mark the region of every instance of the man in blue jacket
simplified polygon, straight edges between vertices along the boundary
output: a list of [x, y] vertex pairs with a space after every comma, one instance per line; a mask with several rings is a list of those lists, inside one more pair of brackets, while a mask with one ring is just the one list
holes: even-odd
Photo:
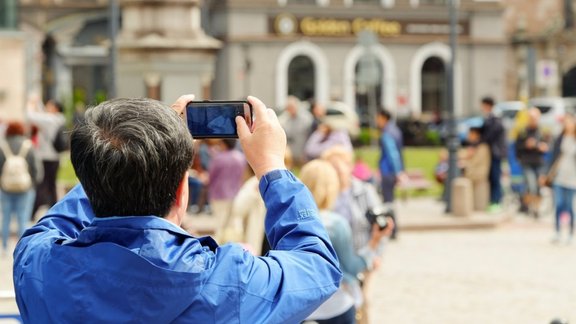
[[192, 138], [179, 115], [193, 96], [189, 95], [180, 98], [171, 108], [150, 99], [118, 99], [105, 102], [86, 112], [86, 119], [71, 133], [71, 159], [80, 183], [41, 220], [24, 234], [14, 252], [14, 281], [17, 302], [24, 321], [34, 323], [125, 323], [298, 323], [314, 310], [336, 290], [341, 279], [338, 261], [327, 234], [317, 216], [317, 209], [309, 191], [283, 166], [286, 137], [274, 113], [255, 97], [248, 97], [255, 110], [255, 124], [251, 130], [241, 117], [237, 117], [237, 132], [247, 159], [260, 181], [260, 190], [268, 211], [265, 222], [267, 237], [273, 249], [267, 257], [255, 257], [236, 244], [219, 246], [209, 237], [195, 238], [179, 227], [186, 211], [188, 195], [188, 171], [193, 155]]
[[[381, 178], [381, 189], [384, 203], [392, 203], [394, 200], [394, 191], [397, 183], [405, 181], [405, 177], [402, 156], [401, 147], [402, 137], [393, 126], [391, 123], [391, 115], [388, 110], [380, 109], [376, 117], [376, 121], [377, 127], [382, 131], [379, 140], [379, 144], [381, 152], [379, 162], [379, 170]], [[395, 240], [399, 229], [395, 226], [390, 239]]]

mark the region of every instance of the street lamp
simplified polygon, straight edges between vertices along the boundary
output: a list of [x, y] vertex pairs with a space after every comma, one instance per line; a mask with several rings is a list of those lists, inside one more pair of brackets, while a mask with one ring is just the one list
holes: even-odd
[[459, 0], [448, 0], [450, 21], [450, 61], [447, 67], [447, 98], [448, 120], [448, 139], [447, 143], [449, 154], [449, 165], [446, 191], [447, 195], [446, 200], [446, 212], [448, 213], [452, 212], [452, 184], [454, 179], [459, 176], [459, 170], [457, 164], [457, 157], [459, 145], [459, 139], [457, 134], [457, 130], [455, 116], [454, 89], [454, 81], [456, 56], [457, 36], [457, 17], [456, 2]]
[[108, 99], [115, 98], [117, 94], [116, 93], [116, 60], [117, 54], [116, 41], [116, 37], [118, 29], [119, 11], [117, 0], [109, 0], [109, 34], [110, 39], [109, 60], [109, 74]]

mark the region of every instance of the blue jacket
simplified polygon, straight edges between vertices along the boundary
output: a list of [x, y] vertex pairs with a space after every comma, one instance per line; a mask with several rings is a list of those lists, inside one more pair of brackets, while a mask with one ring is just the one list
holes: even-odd
[[31, 229], [27, 230], [17, 246], [14, 255], [14, 282], [17, 303], [24, 321], [31, 323], [297, 323], [305, 318], [337, 290], [342, 276], [336, 255], [318, 215], [316, 205], [308, 190], [288, 171], [272, 171], [261, 179], [260, 189], [268, 211], [265, 223], [267, 236], [273, 249], [267, 257], [255, 257], [236, 244], [218, 245], [209, 237], [195, 238], [172, 223], [155, 216], [95, 218], [83, 189], [78, 185]]
[[381, 152], [379, 163], [379, 171], [382, 176], [395, 176], [403, 170], [403, 167], [401, 153], [396, 141], [392, 135], [386, 130], [384, 130], [381, 135], [379, 141]]

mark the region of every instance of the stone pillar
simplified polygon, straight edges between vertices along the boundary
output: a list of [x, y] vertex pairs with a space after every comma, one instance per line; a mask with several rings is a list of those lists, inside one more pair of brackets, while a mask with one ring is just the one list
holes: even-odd
[[123, 14], [123, 25], [117, 40], [118, 48], [117, 77], [118, 97], [141, 97], [153, 95], [168, 103], [185, 93], [195, 93], [198, 99], [210, 99], [205, 96], [210, 93], [209, 85], [214, 77], [215, 52], [222, 46], [219, 41], [207, 36], [201, 28], [200, 17], [201, 0], [168, 0], [164, 1], [148, 0], [120, 0], [121, 9]]
[[6, 32], [0, 32], [0, 46], [1, 50], [0, 69], [4, 77], [0, 77], [0, 119], [6, 120], [23, 119], [23, 113], [25, 104], [26, 90], [26, 74], [25, 57], [26, 59], [25, 37], [24, 33], [15, 31], [8, 31]]

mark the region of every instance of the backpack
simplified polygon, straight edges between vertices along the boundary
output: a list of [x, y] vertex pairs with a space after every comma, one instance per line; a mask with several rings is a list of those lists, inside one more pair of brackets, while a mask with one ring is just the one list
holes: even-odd
[[6, 141], [1, 141], [0, 147], [6, 157], [0, 177], [0, 186], [4, 191], [12, 193], [21, 193], [29, 190], [32, 186], [32, 178], [29, 171], [28, 164], [25, 158], [31, 148], [32, 144], [29, 140], [25, 140], [21, 145], [20, 152], [15, 156]]
[[60, 153], [69, 150], [70, 145], [70, 141], [69, 136], [67, 133], [65, 125], [63, 125], [58, 128], [56, 135], [52, 144], [56, 152]]

